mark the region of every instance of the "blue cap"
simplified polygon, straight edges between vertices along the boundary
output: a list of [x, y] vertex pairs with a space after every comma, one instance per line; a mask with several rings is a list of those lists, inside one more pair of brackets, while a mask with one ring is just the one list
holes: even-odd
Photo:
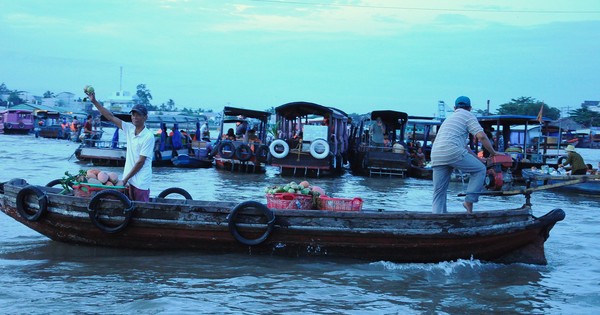
[[455, 107], [460, 108], [471, 108], [471, 102], [469, 98], [465, 96], [460, 96], [456, 99], [455, 103]]

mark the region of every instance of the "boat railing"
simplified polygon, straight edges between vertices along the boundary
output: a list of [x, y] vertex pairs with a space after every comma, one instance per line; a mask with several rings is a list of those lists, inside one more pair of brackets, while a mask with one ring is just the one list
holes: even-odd
[[89, 139], [85, 139], [83, 143], [83, 146], [88, 147], [93, 147], [101, 149], [126, 149], [126, 142], [118, 142], [103, 140]]

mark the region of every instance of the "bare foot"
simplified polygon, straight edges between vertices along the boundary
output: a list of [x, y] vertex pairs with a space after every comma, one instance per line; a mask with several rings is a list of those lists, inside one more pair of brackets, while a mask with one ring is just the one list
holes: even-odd
[[464, 203], [463, 201], [463, 207], [466, 209], [467, 213], [473, 213], [473, 204], [474, 203], [465, 201]]

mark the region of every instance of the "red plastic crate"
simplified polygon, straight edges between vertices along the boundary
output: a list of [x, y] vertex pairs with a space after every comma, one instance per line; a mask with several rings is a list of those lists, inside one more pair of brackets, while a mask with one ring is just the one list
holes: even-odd
[[274, 194], [266, 194], [268, 208], [280, 209], [299, 210], [310, 210], [315, 208], [313, 204], [313, 197], [310, 195], [305, 195], [289, 193], [278, 193]]
[[110, 189], [117, 190], [125, 194], [125, 186], [110, 186], [84, 183], [80, 183], [73, 186], [74, 195], [80, 197], [92, 197], [94, 193], [101, 190]]
[[357, 197], [349, 199], [350, 198], [336, 198], [324, 196], [320, 196], [317, 202], [320, 210], [339, 211], [359, 211], [362, 209], [363, 201], [361, 198]]

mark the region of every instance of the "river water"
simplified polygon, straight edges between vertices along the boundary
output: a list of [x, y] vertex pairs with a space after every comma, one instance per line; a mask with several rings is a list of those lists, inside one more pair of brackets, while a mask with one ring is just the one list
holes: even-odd
[[[52, 241], [0, 213], [0, 312], [7, 314], [46, 314], [59, 313], [82, 314], [119, 314], [126, 313], [159, 314], [211, 313], [226, 314], [310, 313], [329, 314], [462, 314], [466, 313], [539, 314], [593, 314], [600, 309], [600, 243], [599, 197], [543, 191], [532, 194], [534, 214], [539, 216], [557, 207], [566, 211], [566, 219], [555, 226], [546, 245], [547, 266], [520, 264], [505, 265], [469, 260], [463, 260], [431, 264], [403, 264], [319, 258], [298, 259], [230, 254], [219, 255], [196, 252], [162, 252], [109, 249], [70, 245]], [[180, 187], [190, 192], [194, 199], [239, 201], [254, 200], [265, 202], [263, 187], [303, 179], [280, 177], [276, 168], [269, 168], [265, 174], [242, 174], [210, 169], [188, 170], [165, 167], [153, 169], [152, 197], [168, 187]], [[34, 184], [43, 184], [63, 176], [65, 171], [73, 173], [93, 167], [78, 161], [72, 155], [78, 144], [67, 141], [20, 136], [0, 135], [0, 183], [19, 176]], [[433, 185], [429, 180], [355, 177], [348, 172], [339, 178], [307, 179], [335, 197], [360, 197], [364, 199], [364, 208], [430, 211]], [[523, 196], [482, 197], [475, 209], [502, 209], [519, 207], [524, 201]], [[448, 205], [450, 211], [463, 211], [458, 193], [463, 192], [463, 183], [451, 183]], [[587, 163], [597, 165], [600, 160], [600, 150], [579, 149]], [[102, 167], [103, 170], [122, 172], [119, 167]]]

